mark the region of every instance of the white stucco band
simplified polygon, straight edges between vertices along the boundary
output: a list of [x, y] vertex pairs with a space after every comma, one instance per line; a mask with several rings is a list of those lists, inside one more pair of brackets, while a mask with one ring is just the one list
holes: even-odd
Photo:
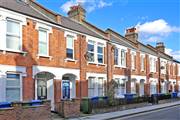
[[86, 72], [86, 79], [88, 79], [90, 77], [102, 77], [107, 80], [107, 74], [96, 73], [92, 73], [88, 72], [87, 74]]
[[147, 83], [146, 76], [141, 76], [133, 75], [132, 74], [131, 79], [136, 79], [136, 82], [139, 83], [140, 83], [141, 80], [144, 80], [145, 83]]
[[63, 80], [62, 79], [63, 75], [68, 74], [74, 74], [76, 76], [76, 80], [80, 80], [80, 70], [79, 69], [75, 69], [61, 68], [54, 67], [40, 66], [33, 66], [33, 77], [32, 75], [33, 79], [37, 73], [43, 72], [47, 72], [51, 73], [55, 75], [55, 79]]
[[3, 77], [1, 76], [6, 76], [7, 71], [8, 72], [21, 73], [22, 76], [26, 76], [27, 75], [26, 72], [26, 67], [20, 66], [4, 65], [1, 65], [0, 63], [0, 76]]
[[172, 83], [170, 84], [176, 83], [176, 79], [170, 79], [168, 80]]

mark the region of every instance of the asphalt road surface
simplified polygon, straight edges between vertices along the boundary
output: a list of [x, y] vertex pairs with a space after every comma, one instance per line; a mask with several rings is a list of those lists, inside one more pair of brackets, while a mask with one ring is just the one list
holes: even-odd
[[121, 118], [113, 119], [116, 120], [180, 120], [180, 105], [172, 107], [171, 107], [158, 110], [150, 112], [137, 114], [135, 115], [125, 117]]

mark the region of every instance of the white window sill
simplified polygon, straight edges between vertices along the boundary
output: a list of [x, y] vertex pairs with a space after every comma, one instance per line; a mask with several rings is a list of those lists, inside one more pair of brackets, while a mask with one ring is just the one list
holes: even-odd
[[107, 66], [107, 65], [103, 63], [99, 63], [96, 65], [101, 66]]
[[52, 56], [44, 55], [38, 54], [37, 56], [38, 60], [40, 58], [49, 58], [49, 60], [52, 60]]
[[7, 49], [0, 49], [0, 51], [3, 51], [3, 54], [6, 54], [6, 52], [10, 52], [15, 53], [23, 54], [23, 56], [26, 56], [27, 52], [19, 50]]
[[118, 65], [114, 65], [115, 68], [127, 68], [124, 66]]
[[73, 62], [77, 63], [78, 60], [67, 58], [63, 60], [65, 60], [65, 62]]
[[97, 65], [97, 63], [93, 62], [87, 62], [87, 66], [88, 64], [92, 64]]
[[107, 64], [101, 63], [89, 62], [88, 61], [87, 65], [92, 64], [92, 65], [101, 66], [107, 66]]

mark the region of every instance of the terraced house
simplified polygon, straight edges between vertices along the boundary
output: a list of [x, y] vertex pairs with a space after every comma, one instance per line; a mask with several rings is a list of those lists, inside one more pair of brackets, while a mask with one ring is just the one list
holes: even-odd
[[105, 96], [108, 89], [108, 84], [111, 80], [115, 80], [118, 84], [118, 88], [116, 90], [115, 97], [124, 97], [124, 94], [128, 93], [137, 94], [138, 96], [149, 95], [156, 93], [161, 93], [176, 92], [180, 91], [180, 62], [173, 59], [173, 57], [166, 54], [164, 52], [165, 47], [163, 43], [157, 43], [156, 47], [149, 45], [144, 45], [138, 41], [138, 33], [136, 28], [128, 28], [124, 37], [115, 31], [110, 29], [104, 31], [86, 21], [86, 11], [79, 5], [71, 7], [71, 9], [68, 13], [68, 17], [65, 17], [49, 10], [39, 4], [34, 0], [0, 0], [0, 82], [0, 102], [7, 101], [25, 101], [34, 99], [38, 99], [42, 100], [47, 99], [51, 100], [51, 108], [54, 112], [56, 105], [56, 103], [62, 99], [80, 98], [85, 97]]

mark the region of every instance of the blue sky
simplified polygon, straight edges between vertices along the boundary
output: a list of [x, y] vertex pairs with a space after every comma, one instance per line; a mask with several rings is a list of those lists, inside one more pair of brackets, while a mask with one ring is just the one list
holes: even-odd
[[154, 46], [160, 41], [165, 43], [166, 48], [166, 53], [167, 53], [173, 56], [180, 61], [180, 0], [36, 0], [37, 2], [50, 9], [62, 15], [67, 16], [66, 12], [68, 11], [70, 6], [80, 3], [84, 6], [87, 11], [86, 16], [86, 20], [100, 28], [104, 30], [110, 28], [116, 31], [122, 35], [126, 34], [125, 33], [125, 29], [133, 26], [137, 27], [140, 35], [140, 40], [145, 44], [150, 44]]

